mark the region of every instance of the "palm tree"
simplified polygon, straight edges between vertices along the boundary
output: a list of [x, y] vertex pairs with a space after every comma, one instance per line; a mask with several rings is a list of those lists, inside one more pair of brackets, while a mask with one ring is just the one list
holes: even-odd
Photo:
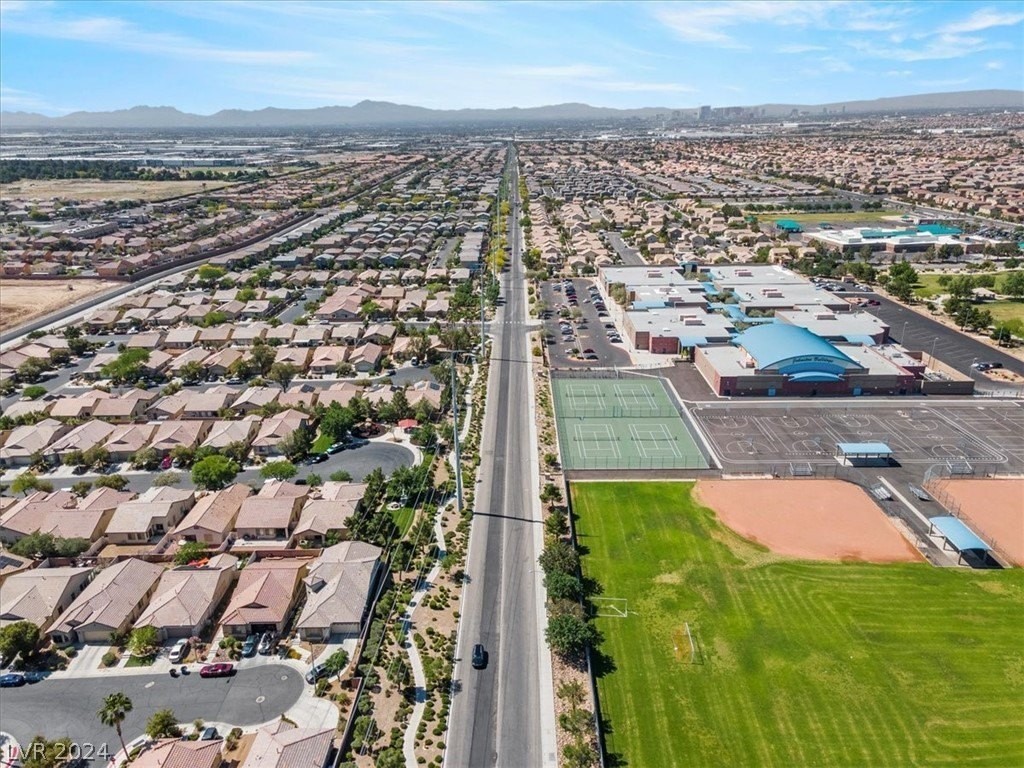
[[102, 708], [96, 714], [102, 724], [115, 729], [126, 757], [127, 757], [127, 750], [122, 734], [121, 725], [129, 712], [133, 710], [133, 705], [129, 697], [121, 691], [107, 695], [104, 699]]

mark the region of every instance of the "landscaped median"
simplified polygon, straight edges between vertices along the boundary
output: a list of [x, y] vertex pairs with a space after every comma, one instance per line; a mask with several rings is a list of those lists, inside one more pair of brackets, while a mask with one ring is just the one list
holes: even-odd
[[937, 568], [921, 562], [878, 564], [803, 560], [782, 556], [737, 535], [694, 498], [692, 482], [641, 482], [637, 483], [575, 483], [571, 490], [578, 535], [588, 548], [581, 561], [585, 577], [600, 583], [604, 591], [590, 598], [604, 642], [595, 662], [607, 751], [612, 761], [637, 766], [722, 765], [794, 766], [1024, 764], [1024, 685], [1019, 648], [1024, 625], [1019, 603], [1024, 590], [1024, 572]]

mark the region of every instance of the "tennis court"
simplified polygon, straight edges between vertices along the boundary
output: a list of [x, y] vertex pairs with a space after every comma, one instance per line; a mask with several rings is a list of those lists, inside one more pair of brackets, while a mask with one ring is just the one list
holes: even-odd
[[659, 379], [580, 379], [558, 378], [552, 381], [555, 408], [563, 463], [566, 469], [652, 469], [705, 468], [709, 465]]

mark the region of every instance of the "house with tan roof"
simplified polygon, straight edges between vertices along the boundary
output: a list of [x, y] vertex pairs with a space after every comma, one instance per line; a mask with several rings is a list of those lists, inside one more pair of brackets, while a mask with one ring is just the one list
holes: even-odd
[[195, 505], [194, 491], [169, 487], [157, 487], [149, 489], [135, 500], [119, 505], [107, 526], [106, 536], [110, 544], [142, 544], [157, 540], [180, 523], [186, 512]]
[[59, 419], [85, 419], [91, 417], [98, 402], [105, 399], [111, 399], [111, 395], [101, 390], [91, 390], [73, 397], [63, 397], [55, 401], [50, 413], [51, 417]]
[[309, 420], [307, 416], [301, 412], [290, 409], [264, 419], [252, 444], [253, 451], [260, 456], [271, 456], [279, 454], [279, 445], [297, 429], [308, 426]]
[[274, 387], [267, 387], [250, 387], [244, 390], [233, 403], [232, 408], [238, 415], [247, 415], [260, 408], [271, 403], [276, 402], [281, 393], [281, 389]]
[[303, 640], [315, 642], [327, 640], [331, 635], [358, 636], [367, 617], [370, 600], [385, 570], [380, 560], [381, 548], [364, 542], [348, 541], [326, 548], [311, 565], [304, 581], [306, 588], [306, 602], [296, 626]]
[[251, 441], [259, 427], [261, 420], [255, 414], [236, 421], [224, 420], [212, 422], [208, 433], [202, 445], [218, 449], [222, 449], [233, 443], [243, 443], [248, 445]]
[[132, 768], [219, 768], [224, 763], [221, 751], [223, 742], [219, 740], [205, 741], [190, 741], [177, 738], [166, 738], [157, 741], [149, 746], [131, 761]]
[[199, 329], [193, 326], [180, 326], [169, 330], [166, 335], [163, 341], [163, 347], [166, 349], [175, 349], [186, 350], [195, 346], [199, 337]]
[[129, 461], [134, 454], [148, 445], [157, 428], [157, 423], [138, 424], [129, 423], [116, 426], [109, 436], [103, 446], [109, 453], [112, 462], [122, 462]]
[[321, 376], [334, 374], [338, 366], [345, 361], [348, 352], [348, 348], [344, 346], [321, 346], [314, 349], [309, 369], [311, 374]]
[[210, 422], [204, 421], [184, 421], [170, 420], [160, 423], [152, 439], [151, 447], [161, 456], [169, 454], [176, 446], [183, 446], [194, 449], [205, 437], [208, 433], [210, 428]]
[[305, 488], [280, 481], [272, 481], [265, 484], [257, 495], [244, 500], [235, 523], [235, 531], [242, 539], [288, 541], [298, 521], [307, 493]]
[[323, 768], [331, 751], [335, 731], [330, 728], [311, 728], [299, 727], [282, 719], [260, 727], [245, 760], [239, 768], [294, 768], [301, 765], [305, 768]]
[[236, 484], [222, 490], [207, 494], [201, 497], [173, 531], [176, 541], [193, 542], [197, 541], [217, 547], [226, 539], [234, 527], [243, 502], [251, 495], [252, 490], [248, 485]]
[[358, 372], [367, 373], [375, 371], [379, 365], [383, 355], [383, 349], [378, 345], [372, 342], [368, 342], [354, 349], [351, 353], [348, 360]]
[[163, 570], [162, 566], [130, 558], [104, 569], [93, 580], [58, 618], [48, 632], [53, 642], [59, 645], [78, 642], [91, 643], [109, 643], [111, 633], [128, 631], [147, 603], [155, 590]]
[[333, 403], [337, 403], [342, 406], [347, 406], [353, 398], [362, 393], [362, 388], [351, 382], [341, 382], [336, 384], [332, 384], [329, 388], [319, 391], [317, 404], [327, 407]]
[[42, 492], [33, 493], [6, 509], [0, 517], [0, 541], [11, 544], [36, 531], [51, 534], [58, 538], [96, 540], [102, 535], [117, 506], [131, 499], [133, 494], [100, 487], [79, 500], [67, 491], [59, 491], [49, 494]]
[[241, 571], [235, 591], [221, 621], [225, 634], [241, 637], [254, 633], [270, 632], [281, 633], [300, 594], [301, 579], [306, 575], [309, 564], [309, 559], [268, 557], [249, 564]]
[[208, 391], [202, 392], [190, 393], [181, 414], [181, 419], [215, 419], [222, 410], [228, 408], [234, 400], [236, 395], [233, 391], [221, 391], [215, 392]]
[[31, 464], [33, 455], [37, 453], [42, 453], [53, 442], [69, 432], [71, 428], [52, 418], [48, 418], [36, 424], [20, 426], [13, 429], [0, 449], [0, 464], [8, 466], [25, 466]]
[[225, 553], [215, 556], [203, 565], [183, 565], [164, 571], [154, 594], [148, 605], [136, 621], [134, 627], [152, 626], [157, 629], [161, 640], [199, 636], [210, 622], [214, 612], [233, 584], [237, 571], [238, 558]]
[[20, 621], [29, 621], [37, 626], [44, 633], [55, 618], [66, 610], [87, 585], [93, 571], [92, 567], [39, 567], [14, 574], [5, 581], [0, 589], [0, 627]]
[[67, 454], [77, 451], [83, 452], [95, 447], [103, 445], [115, 428], [113, 425], [97, 420], [91, 420], [71, 429], [67, 434], [57, 439], [46, 449], [45, 456], [50, 460], [59, 464]]
[[93, 411], [93, 417], [112, 424], [127, 424], [143, 418], [149, 405], [157, 398], [155, 393], [137, 389], [133, 389], [121, 396], [102, 400], [97, 403]]

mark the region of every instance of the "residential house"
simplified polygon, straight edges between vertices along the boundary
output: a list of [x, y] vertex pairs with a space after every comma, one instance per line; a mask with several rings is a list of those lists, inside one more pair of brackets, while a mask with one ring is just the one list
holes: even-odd
[[21, 571], [7, 578], [0, 589], [0, 627], [20, 621], [28, 621], [36, 625], [44, 633], [57, 616], [63, 612], [87, 585], [93, 571], [91, 567], [39, 567], [34, 569]]
[[56, 440], [47, 447], [45, 454], [48, 459], [55, 463], [61, 463], [65, 456], [76, 451], [84, 452], [95, 447], [101, 447], [106, 441], [114, 430], [114, 426], [98, 420], [92, 420], [71, 429], [68, 433]]
[[135, 453], [148, 445], [157, 428], [157, 424], [148, 423], [146, 424], [125, 424], [118, 426], [111, 432], [103, 446], [109, 453], [111, 461], [117, 463], [129, 461]]
[[234, 400], [236, 395], [232, 390], [214, 392], [210, 391], [189, 393], [185, 406], [181, 414], [181, 419], [214, 419], [224, 410], [228, 408]]
[[281, 389], [274, 387], [249, 387], [241, 393], [232, 405], [232, 409], [239, 415], [248, 415], [264, 406], [277, 401], [281, 393]]
[[383, 349], [375, 343], [367, 343], [354, 349], [349, 357], [349, 361], [358, 372], [365, 373], [369, 373], [374, 371], [378, 368], [383, 356]]
[[238, 361], [244, 359], [247, 355], [237, 349], [228, 347], [215, 352], [205, 359], [203, 364], [208, 376], [218, 378], [227, 376], [232, 365]]
[[288, 541], [297, 523], [308, 492], [306, 488], [282, 481], [267, 481], [256, 496], [247, 498], [243, 501], [235, 523], [235, 532], [244, 539]]
[[8, 466], [25, 466], [31, 464], [34, 455], [43, 453], [50, 444], [70, 431], [70, 427], [52, 418], [48, 418], [36, 424], [17, 427], [12, 430], [0, 450], [0, 464]]
[[158, 740], [147, 747], [131, 761], [132, 768], [219, 768], [224, 764], [221, 751], [223, 744], [221, 740], [195, 741], [183, 740], [179, 738], [166, 738]]
[[101, 400], [97, 403], [93, 411], [93, 417], [112, 424], [129, 424], [144, 417], [147, 409], [157, 397], [155, 393], [137, 389], [133, 389], [120, 396]]
[[48, 632], [53, 642], [59, 645], [78, 642], [91, 643], [109, 643], [111, 634], [127, 632], [144, 608], [155, 590], [164, 567], [131, 558], [117, 563], [101, 571], [63, 613], [58, 618]]
[[312, 410], [317, 401], [318, 390], [314, 386], [305, 383], [294, 385], [279, 397], [278, 403], [285, 408], [300, 408], [306, 410]]
[[134, 627], [154, 626], [157, 630], [161, 640], [199, 636], [210, 622], [215, 611], [233, 584], [237, 570], [238, 558], [222, 552], [201, 565], [183, 565], [164, 571], [154, 594], [147, 607], [135, 622]]
[[90, 418], [98, 402], [104, 399], [109, 399], [113, 396], [101, 390], [90, 390], [80, 395], [72, 397], [63, 397], [55, 401], [50, 413], [50, 417], [58, 419], [75, 419], [80, 420]]
[[240, 572], [236, 588], [221, 622], [225, 634], [242, 637], [255, 633], [270, 632], [281, 633], [289, 616], [300, 594], [300, 584], [307, 571], [309, 560], [297, 558], [278, 558], [268, 557], [249, 564]]
[[419, 407], [420, 403], [426, 402], [433, 409], [437, 411], [440, 407], [443, 388], [439, 383], [431, 381], [423, 380], [414, 383], [406, 389], [406, 397], [409, 404], [414, 410]]
[[309, 372], [314, 375], [324, 376], [335, 374], [339, 365], [344, 362], [348, 352], [348, 348], [344, 346], [322, 346], [316, 348], [313, 352], [312, 360], [310, 364]]
[[248, 446], [256, 432], [261, 421], [260, 416], [250, 415], [236, 421], [221, 420], [212, 422], [208, 433], [201, 446], [222, 450], [233, 443], [243, 443]]
[[169, 454], [175, 447], [182, 446], [189, 448], [196, 448], [210, 430], [210, 422], [204, 421], [185, 421], [171, 420], [160, 423], [152, 439], [151, 447], [161, 456]]
[[110, 544], [143, 544], [162, 538], [167, 532], [176, 528], [183, 518], [186, 512], [195, 505], [195, 496], [192, 490], [169, 487], [154, 487], [149, 489], [135, 500], [124, 503], [118, 506], [106, 528], [106, 536]]
[[165, 349], [187, 350], [196, 346], [201, 330], [193, 326], [180, 326], [169, 330], [166, 335], [163, 341], [163, 345]]
[[299, 727], [284, 719], [280, 719], [260, 727], [257, 731], [247, 756], [240, 768], [294, 768], [298, 766], [305, 768], [324, 768], [330, 754], [335, 733], [333, 728], [315, 728]]
[[252, 490], [248, 485], [236, 484], [225, 489], [202, 496], [174, 530], [175, 541], [183, 542], [201, 542], [218, 548], [229, 535], [234, 527], [243, 502], [251, 495]]
[[279, 447], [282, 441], [289, 437], [296, 429], [307, 427], [309, 422], [308, 417], [301, 412], [289, 409], [263, 420], [256, 437], [253, 441], [252, 448], [257, 455], [265, 457], [279, 455]]
[[370, 600], [384, 571], [380, 558], [382, 551], [379, 547], [363, 542], [347, 541], [327, 548], [313, 562], [305, 579], [307, 597], [303, 610], [296, 625], [301, 639], [313, 642], [324, 642], [334, 635], [358, 636], [367, 617]]
[[308, 365], [311, 354], [311, 350], [305, 347], [301, 348], [287, 346], [289, 347], [278, 347], [275, 358], [275, 363], [292, 365], [297, 370], [301, 372], [305, 371]]

